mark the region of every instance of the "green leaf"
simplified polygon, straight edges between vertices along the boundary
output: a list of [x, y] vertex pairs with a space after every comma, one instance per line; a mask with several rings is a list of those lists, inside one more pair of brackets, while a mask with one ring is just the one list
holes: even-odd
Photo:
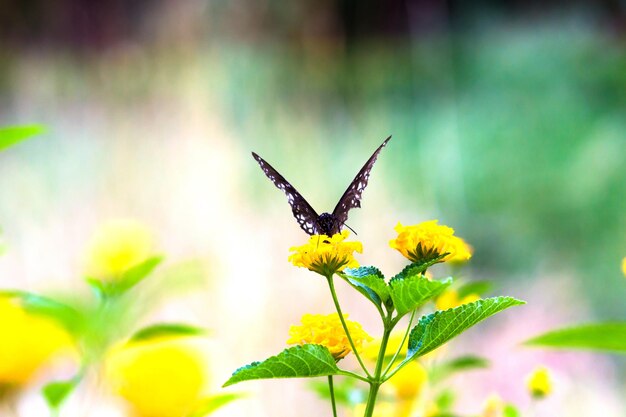
[[362, 294], [376, 305], [386, 304], [390, 296], [388, 287], [383, 274], [378, 268], [371, 266], [365, 266], [367, 267], [351, 268], [347, 268], [341, 273], [339, 275]]
[[269, 358], [262, 362], [256, 362], [238, 369], [233, 373], [231, 377], [223, 386], [224, 387], [240, 382], [248, 380], [282, 378], [311, 377], [334, 375], [340, 372], [333, 357], [326, 347], [320, 345], [306, 344], [289, 348], [277, 355]]
[[79, 377], [64, 381], [57, 381], [49, 383], [42, 388], [42, 393], [50, 409], [57, 410], [63, 402], [71, 393], [80, 381]]
[[467, 296], [472, 294], [476, 294], [482, 296], [489, 292], [493, 289], [493, 283], [489, 281], [483, 280], [481, 281], [473, 281], [465, 283], [460, 286], [457, 291], [459, 299], [461, 299]]
[[513, 306], [524, 304], [524, 302], [510, 297], [495, 297], [480, 300], [443, 311], [438, 311], [422, 317], [418, 323], [412, 330], [410, 335], [407, 356], [404, 362], [425, 354], [435, 349], [481, 321], [503, 310]]
[[188, 417], [203, 417], [211, 414], [218, 409], [228, 404], [245, 396], [244, 394], [238, 393], [223, 393], [225, 394], [220, 394], [201, 400], [200, 404]]
[[130, 338], [130, 342], [139, 342], [161, 337], [176, 337], [193, 336], [205, 334], [205, 330], [201, 328], [179, 323], [160, 323], [146, 327], [138, 331]]
[[622, 354], [626, 354], [626, 322], [605, 322], [603, 323], [593, 323], [551, 331], [526, 341], [525, 344], [557, 348], [582, 349], [613, 352]]
[[148, 276], [163, 260], [163, 256], [154, 256], [125, 271], [120, 278], [107, 280], [89, 277], [86, 280], [90, 286], [94, 289], [99, 296], [103, 298], [119, 296], [123, 294], [136, 285]]
[[0, 128], [0, 151], [4, 150], [11, 146], [20, 142], [33, 136], [44, 132], [45, 130], [43, 126], [37, 125], [28, 125], [24, 126], [15, 126]]
[[521, 414], [517, 408], [512, 404], [507, 404], [504, 406], [503, 415], [505, 417], [521, 417]]
[[446, 378], [451, 376], [456, 373], [471, 370], [485, 368], [489, 367], [489, 361], [486, 359], [481, 357], [470, 355], [469, 355], [456, 358], [437, 365], [429, 372], [429, 380], [433, 383], [439, 382]]
[[398, 318], [420, 307], [430, 300], [436, 297], [448, 287], [452, 283], [452, 279], [448, 278], [442, 281], [428, 279], [419, 272], [414, 274], [411, 272], [404, 273], [404, 271], [391, 280], [389, 284], [390, 290], [390, 295], [394, 306], [398, 313]]
[[392, 281], [398, 279], [403, 279], [409, 276], [425, 273], [428, 268], [440, 262], [448, 254], [446, 253], [431, 259], [412, 263], [407, 266], [399, 273], [390, 280]]
[[81, 313], [73, 307], [47, 297], [42, 296], [24, 291], [16, 290], [0, 290], [0, 295], [10, 297], [18, 298], [23, 308], [30, 313], [42, 315], [54, 320], [60, 324], [71, 333], [75, 333], [83, 322]]

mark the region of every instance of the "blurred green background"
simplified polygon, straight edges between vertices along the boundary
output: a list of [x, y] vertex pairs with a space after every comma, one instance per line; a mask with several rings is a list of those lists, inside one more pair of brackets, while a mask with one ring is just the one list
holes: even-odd
[[[257, 254], [264, 275], [273, 271], [269, 262], [284, 262], [287, 246], [303, 238], [283, 197], [266, 179], [248, 153], [254, 149], [290, 180], [319, 212], [330, 210], [364, 161], [388, 134], [394, 137], [380, 157], [363, 200], [363, 209], [351, 213], [350, 224], [366, 244], [375, 240], [381, 254], [396, 221], [409, 224], [434, 218], [454, 227], [476, 250], [470, 269], [473, 276], [495, 280], [502, 291], [520, 294], [532, 287], [556, 305], [544, 300], [545, 312], [560, 322], [626, 318], [626, 284], [619, 267], [626, 250], [626, 7], [622, 0], [558, 2], [397, 0], [389, 2], [336, 0], [318, 1], [77, 1], [29, 1], [0, 4], [0, 124], [36, 123], [48, 125], [49, 133], [0, 156], [0, 220], [16, 257], [9, 255], [1, 283], [6, 286], [57, 287], [79, 263], [80, 248], [95, 223], [110, 216], [137, 216], [158, 229], [165, 249], [175, 257], [199, 256], [218, 259], [216, 269], [234, 274], [232, 264], [241, 259], [242, 241], [275, 248], [271, 261]], [[287, 304], [262, 290], [260, 302], [273, 318]]]

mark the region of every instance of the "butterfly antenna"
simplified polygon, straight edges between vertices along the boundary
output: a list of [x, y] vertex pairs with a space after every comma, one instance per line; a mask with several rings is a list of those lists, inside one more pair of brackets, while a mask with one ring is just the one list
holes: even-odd
[[356, 235], [358, 235], [357, 232], [348, 225], [344, 223], [345, 228], [346, 227]]

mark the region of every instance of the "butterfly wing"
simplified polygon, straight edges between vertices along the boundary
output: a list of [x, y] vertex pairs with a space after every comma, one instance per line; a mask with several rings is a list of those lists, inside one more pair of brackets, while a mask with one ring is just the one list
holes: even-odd
[[278, 188], [284, 192], [287, 196], [288, 201], [292, 209], [293, 214], [301, 228], [309, 235], [317, 234], [318, 230], [317, 223], [318, 215], [310, 205], [292, 185], [268, 163], [255, 153], [252, 152], [253, 157], [259, 164], [265, 174], [274, 184]]
[[382, 148], [386, 146], [391, 137], [390, 135], [376, 150], [360, 170], [340, 199], [332, 213], [337, 226], [337, 230], [338, 232], [347, 220], [349, 210], [353, 208], [361, 208], [360, 200], [361, 200], [363, 191], [367, 185], [371, 170]]

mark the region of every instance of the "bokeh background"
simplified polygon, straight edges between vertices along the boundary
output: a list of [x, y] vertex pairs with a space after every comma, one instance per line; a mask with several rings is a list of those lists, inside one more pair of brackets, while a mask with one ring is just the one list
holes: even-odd
[[[323, 281], [286, 263], [289, 247], [305, 240], [282, 194], [267, 180], [249, 153], [255, 150], [288, 178], [318, 211], [330, 211], [358, 169], [386, 136], [394, 135], [375, 167], [360, 210], [351, 211], [349, 223], [365, 246], [362, 262], [378, 264], [390, 275], [405, 263], [388, 245], [397, 221], [410, 224], [434, 218], [454, 227], [476, 250], [464, 276], [495, 281], [498, 292], [528, 300], [528, 305], [493, 319], [458, 339], [453, 349], [478, 352], [492, 359], [493, 367], [458, 378], [460, 409], [477, 413], [491, 391], [520, 404], [527, 402], [523, 377], [540, 362], [555, 370], [556, 392], [534, 415], [623, 416], [626, 412], [626, 367], [623, 358], [579, 353], [555, 353], [519, 346], [525, 338], [566, 323], [626, 318], [626, 282], [620, 271], [620, 260], [626, 253], [626, 5], [625, 1], [479, 1], [395, 0], [387, 2], [338, 0], [281, 2], [272, 0], [4, 1], [0, 3], [0, 125], [42, 123], [49, 132], [0, 155], [0, 218], [8, 251], [0, 260], [0, 286], [54, 294], [90, 294], [81, 280], [85, 249], [97, 225], [111, 218], [135, 218], [152, 227], [170, 268], [186, 268], [189, 283], [161, 280], [169, 297], [144, 320], [185, 320], [211, 329], [215, 350], [212, 371], [216, 391], [236, 367], [282, 350], [289, 327], [305, 313], [330, 313], [333, 308]], [[263, 381], [235, 387], [252, 395], [220, 412], [225, 416], [315, 416], [328, 410], [301, 382]], [[375, 335], [379, 330], [369, 305], [343, 286], [339, 291], [349, 313]], [[68, 415], [113, 415], [100, 403], [69, 405]], [[20, 405], [23, 415], [40, 415], [42, 405], [34, 393]]]

